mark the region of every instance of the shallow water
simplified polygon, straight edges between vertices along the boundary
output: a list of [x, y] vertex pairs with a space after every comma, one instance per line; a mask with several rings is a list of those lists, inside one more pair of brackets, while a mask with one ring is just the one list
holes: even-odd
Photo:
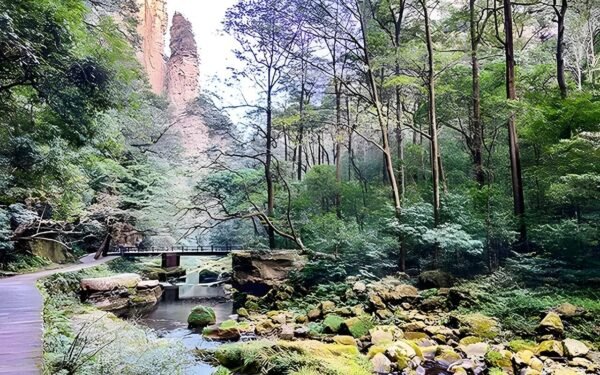
[[[155, 309], [138, 322], [155, 330], [161, 337], [177, 339], [183, 343], [189, 350], [198, 349], [209, 349], [218, 347], [221, 343], [205, 339], [199, 331], [188, 329], [187, 318], [193, 307], [199, 305], [205, 305], [213, 308], [216, 315], [217, 323], [227, 320], [232, 313], [233, 305], [232, 301], [196, 300], [184, 300], [172, 301], [164, 300], [159, 303]], [[199, 360], [195, 365], [187, 369], [186, 374], [191, 375], [211, 375], [215, 368]]]

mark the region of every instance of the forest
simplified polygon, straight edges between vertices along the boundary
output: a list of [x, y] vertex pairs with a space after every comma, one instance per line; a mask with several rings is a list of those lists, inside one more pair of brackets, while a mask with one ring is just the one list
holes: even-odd
[[[61, 267], [87, 254], [104, 255], [130, 248], [146, 256], [119, 258], [76, 273], [58, 273], [35, 281], [44, 299], [43, 373], [52, 374], [366, 374], [598, 374], [600, 367], [600, 1], [591, 0], [235, 0], [223, 15], [221, 32], [235, 42], [234, 61], [214, 90], [197, 81], [202, 66], [190, 21], [171, 21], [170, 58], [157, 47], [167, 72], [164, 84], [156, 91], [154, 70], [143, 60], [151, 38], [142, 14], [157, 10], [134, 0], [0, 0], [0, 284], [22, 274]], [[224, 290], [218, 296], [194, 295], [187, 326], [199, 339], [220, 344], [209, 348], [171, 336], [147, 321], [162, 310], [170, 286], [185, 296], [189, 286], [214, 282]], [[181, 246], [245, 251], [178, 263], [169, 269], [166, 253]], [[133, 366], [124, 347], [149, 353]], [[100, 332], [130, 330], [130, 342], [117, 333], [108, 343]], [[96, 279], [117, 277], [105, 291]], [[100, 311], [114, 313], [120, 323], [105, 320]], [[133, 287], [122, 280], [139, 273]]]

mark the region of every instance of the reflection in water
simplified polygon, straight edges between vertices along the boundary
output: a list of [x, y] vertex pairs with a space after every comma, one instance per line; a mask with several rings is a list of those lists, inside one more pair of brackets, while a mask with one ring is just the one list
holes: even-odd
[[[190, 350], [197, 349], [209, 349], [218, 347], [221, 343], [204, 339], [200, 331], [188, 329], [187, 319], [190, 312], [194, 306], [201, 305], [209, 306], [213, 308], [216, 315], [217, 323], [227, 320], [232, 313], [233, 305], [231, 301], [222, 302], [211, 300], [197, 301], [199, 300], [186, 300], [170, 301], [162, 300], [153, 311], [140, 320], [140, 323], [154, 329], [162, 337], [176, 339], [180, 341]], [[215, 368], [203, 362], [198, 362], [197, 364], [187, 369], [186, 374], [193, 375], [211, 375]]]

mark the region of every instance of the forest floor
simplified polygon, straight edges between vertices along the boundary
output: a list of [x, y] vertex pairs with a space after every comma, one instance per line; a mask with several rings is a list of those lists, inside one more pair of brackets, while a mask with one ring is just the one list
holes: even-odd
[[41, 370], [43, 325], [42, 320], [43, 299], [35, 284], [40, 279], [57, 273], [72, 272], [97, 266], [115, 258], [109, 257], [98, 260], [94, 260], [92, 255], [82, 258], [78, 264], [0, 279], [0, 336], [0, 374], [6, 375], [11, 374], [19, 375], [30, 374], [39, 374]]

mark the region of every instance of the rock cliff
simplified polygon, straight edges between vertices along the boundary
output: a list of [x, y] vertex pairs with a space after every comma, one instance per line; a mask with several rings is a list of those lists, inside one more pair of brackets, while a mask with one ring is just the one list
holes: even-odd
[[160, 94], [164, 92], [165, 84], [166, 68], [164, 51], [168, 17], [166, 7], [166, 0], [136, 0], [138, 4], [138, 22], [137, 33], [141, 39], [138, 54], [138, 59], [145, 69], [147, 73], [150, 85], [155, 93]]
[[170, 31], [170, 43], [171, 55], [168, 60], [167, 66], [166, 91], [170, 102], [177, 112], [184, 110], [190, 102], [197, 98], [199, 85], [199, 61], [197, 47], [193, 32], [191, 23], [179, 12], [175, 12]]

